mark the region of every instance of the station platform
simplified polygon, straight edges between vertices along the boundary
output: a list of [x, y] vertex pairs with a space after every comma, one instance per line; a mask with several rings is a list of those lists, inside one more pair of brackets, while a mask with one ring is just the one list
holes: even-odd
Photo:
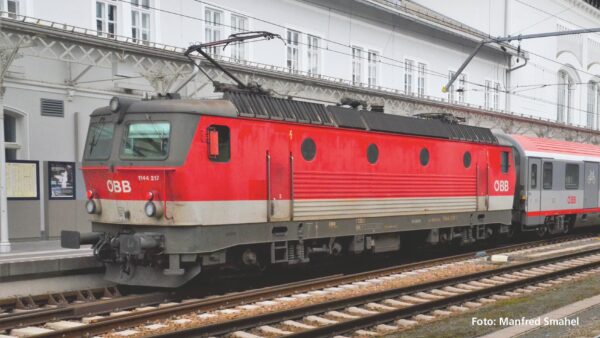
[[[0, 253], [0, 297], [21, 294], [28, 294], [32, 292], [33, 281], [39, 281], [37, 289], [43, 292], [44, 286], [53, 279], [55, 285], [59, 285], [66, 280], [77, 280], [77, 284], [90, 283], [96, 285], [95, 280], [101, 279], [104, 269], [101, 263], [96, 261], [90, 246], [85, 246], [80, 249], [61, 249], [59, 240], [39, 240], [41, 241], [11, 242], [11, 251], [6, 253]], [[85, 278], [72, 278], [74, 275], [88, 276]], [[72, 286], [64, 286], [68, 288]]]

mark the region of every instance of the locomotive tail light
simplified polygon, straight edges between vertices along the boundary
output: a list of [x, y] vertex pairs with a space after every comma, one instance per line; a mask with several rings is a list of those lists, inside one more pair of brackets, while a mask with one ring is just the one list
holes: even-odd
[[110, 108], [112, 112], [116, 112], [119, 110], [120, 106], [120, 102], [118, 97], [113, 97], [110, 101]]
[[153, 191], [149, 191], [146, 195], [146, 199], [149, 201], [150, 201], [154, 200], [155, 196], [155, 193]]
[[88, 200], [90, 200], [94, 198], [95, 196], [95, 192], [93, 190], [89, 189], [88, 191], [87, 189], [86, 195]]

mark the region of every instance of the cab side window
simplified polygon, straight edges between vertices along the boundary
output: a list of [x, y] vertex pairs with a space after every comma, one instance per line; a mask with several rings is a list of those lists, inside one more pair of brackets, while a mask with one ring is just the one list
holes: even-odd
[[218, 162], [228, 162], [230, 159], [230, 131], [229, 127], [221, 125], [212, 125], [207, 128], [208, 146], [208, 156], [211, 161]]

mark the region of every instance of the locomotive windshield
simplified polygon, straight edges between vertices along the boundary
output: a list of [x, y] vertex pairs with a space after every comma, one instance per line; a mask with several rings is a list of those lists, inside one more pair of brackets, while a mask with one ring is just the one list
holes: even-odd
[[115, 127], [114, 123], [99, 122], [101, 123], [92, 123], [89, 130], [85, 149], [84, 158], [91, 160], [105, 160], [109, 158], [111, 153], [113, 136]]
[[124, 137], [124, 141], [121, 150], [121, 158], [129, 160], [155, 160], [166, 159], [168, 155], [170, 132], [170, 122], [156, 122], [150, 121], [148, 122], [133, 122], [127, 125]]

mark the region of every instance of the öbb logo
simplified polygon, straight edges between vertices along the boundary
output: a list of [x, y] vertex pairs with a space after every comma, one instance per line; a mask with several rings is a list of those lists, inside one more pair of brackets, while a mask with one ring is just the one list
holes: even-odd
[[112, 193], [130, 193], [131, 191], [131, 186], [129, 181], [125, 180], [107, 180], [107, 183], [106, 183], [108, 191]]
[[508, 192], [509, 190], [509, 184], [508, 180], [495, 180], [493, 184], [494, 191], [499, 192]]

